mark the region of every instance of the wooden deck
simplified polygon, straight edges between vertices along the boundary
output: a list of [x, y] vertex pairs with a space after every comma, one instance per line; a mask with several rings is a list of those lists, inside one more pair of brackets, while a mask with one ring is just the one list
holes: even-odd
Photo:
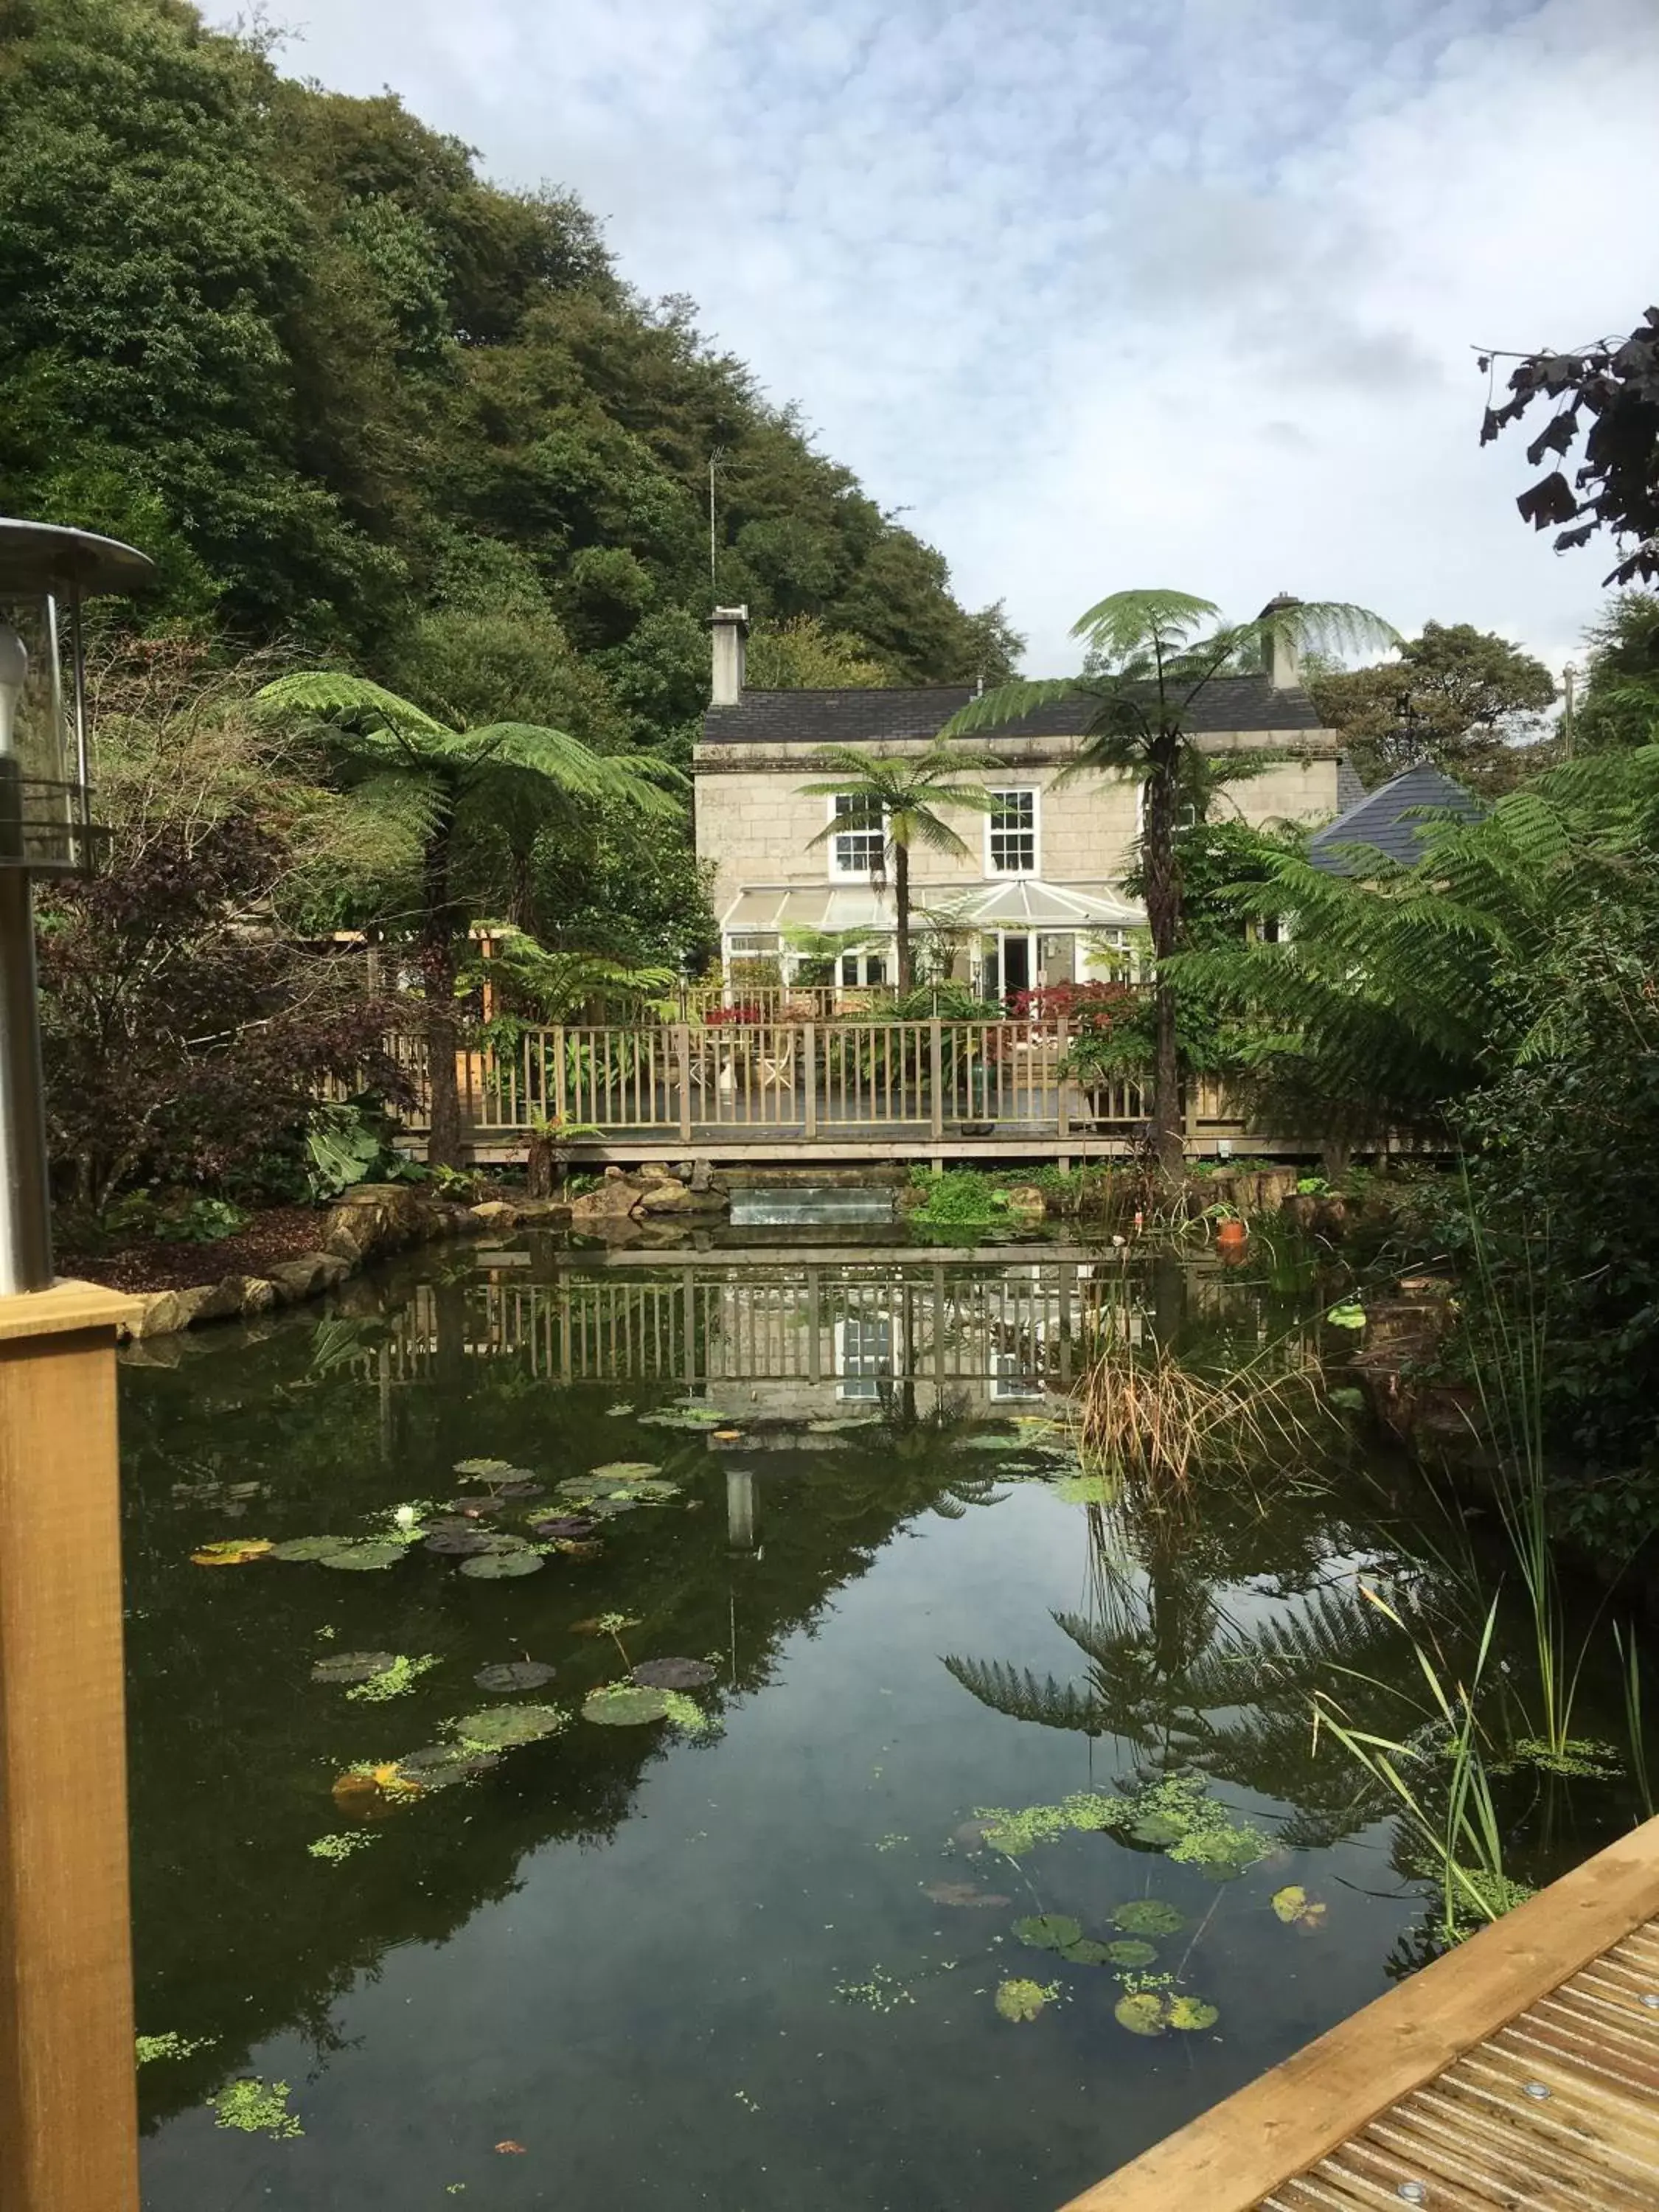
[[1375, 2212], [1413, 2203], [1447, 2212], [1648, 2212], [1659, 2206], [1659, 1820], [1651, 1820], [1080, 2197], [1064, 2212]]

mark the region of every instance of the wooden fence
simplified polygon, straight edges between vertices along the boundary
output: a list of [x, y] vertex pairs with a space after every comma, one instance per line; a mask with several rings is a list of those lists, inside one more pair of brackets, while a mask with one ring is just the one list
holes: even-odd
[[[1060, 1073], [1069, 1045], [1065, 1021], [871, 1020], [639, 1024], [580, 1024], [524, 1029], [507, 1042], [486, 1039], [457, 1053], [457, 1076], [467, 1142], [489, 1152], [519, 1147], [543, 1121], [586, 1132], [586, 1143], [732, 1144], [859, 1149], [890, 1142], [920, 1152], [970, 1139], [1012, 1146], [1038, 1139], [1048, 1151], [1095, 1136], [1126, 1146], [1146, 1129], [1150, 1093], [1135, 1079], [1082, 1082]], [[1273, 1153], [1285, 1146], [1252, 1134], [1217, 1085], [1200, 1079], [1188, 1085], [1182, 1105], [1188, 1151], [1214, 1151], [1218, 1141]], [[421, 1139], [429, 1125], [429, 1081], [426, 1042], [408, 1033], [389, 1042], [414, 1094], [398, 1118], [410, 1139]]]

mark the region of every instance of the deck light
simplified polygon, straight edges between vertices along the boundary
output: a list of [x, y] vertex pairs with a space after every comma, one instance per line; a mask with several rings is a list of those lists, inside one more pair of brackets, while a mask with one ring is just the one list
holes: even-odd
[[82, 601], [94, 594], [130, 592], [153, 575], [151, 561], [128, 545], [78, 530], [0, 518], [0, 1295], [42, 1291], [53, 1279], [32, 903], [33, 877], [87, 874], [106, 833], [92, 821], [82, 624]]

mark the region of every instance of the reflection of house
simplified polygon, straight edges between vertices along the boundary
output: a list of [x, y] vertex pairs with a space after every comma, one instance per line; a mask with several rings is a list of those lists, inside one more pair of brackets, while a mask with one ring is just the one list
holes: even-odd
[[[738, 990], [745, 961], [760, 981], [795, 965], [786, 932], [861, 933], [858, 945], [839, 956], [838, 981], [849, 985], [893, 980], [891, 896], [879, 879], [880, 830], [852, 815], [847, 798], [805, 795], [817, 747], [853, 744], [886, 753], [921, 754], [972, 694], [968, 685], [898, 690], [749, 690], [743, 681], [747, 611], [721, 608], [714, 615], [714, 691], [695, 757], [697, 854], [713, 867], [724, 956]], [[918, 848], [911, 856], [916, 905], [939, 939], [941, 968], [993, 994], [1109, 973], [1114, 945], [1143, 919], [1119, 887], [1131, 864], [1140, 787], [1128, 777], [1088, 774], [1057, 790], [1055, 781], [1078, 750], [1087, 703], [1060, 702], [975, 743], [1005, 764], [983, 776], [1000, 800], [996, 814], [947, 817], [971, 850], [967, 860]], [[1291, 650], [1279, 649], [1270, 673], [1218, 678], [1195, 702], [1188, 723], [1206, 751], [1265, 751], [1285, 757], [1230, 794], [1244, 819], [1319, 821], [1334, 815], [1354, 791], [1333, 732], [1321, 726]], [[813, 844], [842, 816], [848, 828]]]

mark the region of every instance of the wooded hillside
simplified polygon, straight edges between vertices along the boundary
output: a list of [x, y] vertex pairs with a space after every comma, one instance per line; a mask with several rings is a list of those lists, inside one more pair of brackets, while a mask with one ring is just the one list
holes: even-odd
[[[468, 148], [422, 125], [393, 98], [347, 99], [282, 75], [268, 39], [210, 32], [186, 0], [0, 0], [0, 509], [107, 530], [152, 550], [164, 570], [159, 612], [232, 641], [353, 663], [459, 718], [511, 714], [560, 721], [599, 746], [682, 746], [707, 695], [706, 612], [714, 600], [744, 600], [782, 633], [772, 660], [788, 677], [793, 639], [823, 683], [825, 661], [896, 682], [999, 678], [1018, 647], [996, 608], [971, 617], [952, 598], [944, 558], [885, 515], [848, 471], [818, 453], [794, 412], [763, 398], [748, 369], [700, 337], [690, 300], [646, 301], [627, 285], [587, 211], [566, 193], [507, 191], [482, 179]], [[718, 450], [714, 577], [709, 576], [708, 465]]]

